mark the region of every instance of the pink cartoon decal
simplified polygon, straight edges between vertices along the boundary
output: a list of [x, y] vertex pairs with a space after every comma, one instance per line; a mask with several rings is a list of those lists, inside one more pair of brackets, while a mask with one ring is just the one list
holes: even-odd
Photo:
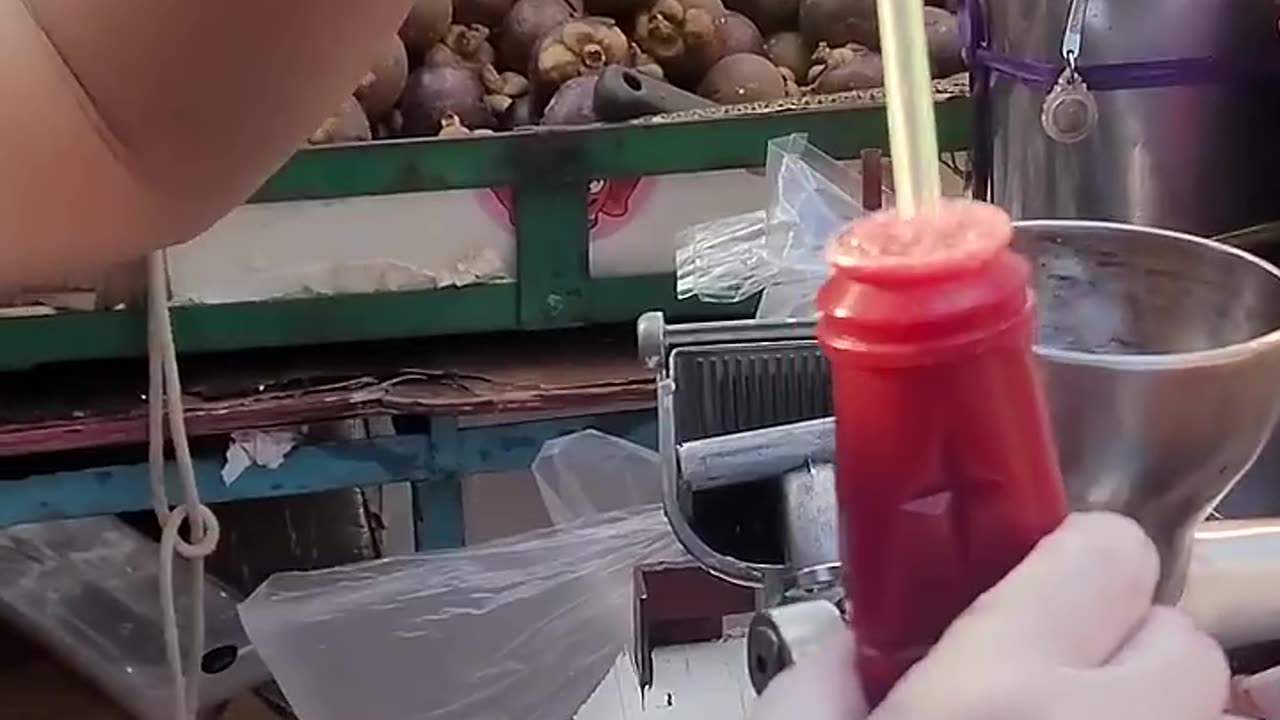
[[[593, 180], [589, 185], [588, 214], [591, 241], [596, 241], [609, 237], [625, 224], [631, 214], [644, 207], [651, 196], [655, 180], [651, 178]], [[479, 200], [486, 213], [496, 221], [515, 229], [514, 195], [511, 188], [490, 188], [482, 193]]]

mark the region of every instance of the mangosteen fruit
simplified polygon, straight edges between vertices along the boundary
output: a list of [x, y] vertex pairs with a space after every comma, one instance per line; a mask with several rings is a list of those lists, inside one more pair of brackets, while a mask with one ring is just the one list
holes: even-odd
[[515, 0], [453, 0], [453, 22], [468, 25], [477, 24], [492, 28], [499, 28], [506, 16], [512, 9]]
[[625, 64], [630, 57], [630, 44], [626, 36], [612, 19], [596, 16], [569, 21], [549, 32], [538, 43], [530, 70], [529, 77], [537, 92], [545, 98], [570, 79], [597, 72], [609, 64]]
[[457, 114], [450, 112], [443, 114], [441, 120], [441, 127], [436, 136], [444, 139], [467, 137], [472, 135], [473, 131], [465, 126]]
[[637, 44], [631, 42], [628, 64], [639, 72], [658, 79], [664, 79], [665, 75], [663, 70], [656, 60], [643, 51]]
[[351, 96], [344, 101], [337, 112], [323, 122], [307, 139], [308, 144], [313, 146], [364, 141], [372, 140], [372, 128], [363, 108], [355, 97]]
[[618, 18], [629, 17], [646, 5], [650, 0], [583, 0], [585, 12], [595, 15], [603, 15]]
[[926, 36], [932, 73], [935, 78], [946, 78], [963, 72], [965, 68], [963, 57], [964, 45], [957, 16], [944, 9], [927, 6], [924, 10]]
[[784, 31], [770, 36], [766, 43], [766, 55], [775, 65], [790, 70], [796, 78], [802, 79], [807, 77], [814, 49], [798, 31]]
[[445, 66], [421, 67], [411, 73], [400, 101], [400, 109], [403, 116], [405, 134], [416, 136], [434, 136], [440, 131], [442, 120], [448, 112], [456, 115], [465, 126], [472, 129], [493, 127], [497, 122], [485, 101], [486, 92], [478, 73], [473, 69]]
[[452, 23], [453, 13], [452, 0], [414, 0], [410, 10], [400, 29], [399, 34], [407, 49], [409, 56], [415, 60], [419, 59], [432, 47], [444, 39]]
[[762, 56], [748, 53], [741, 53], [725, 57], [714, 65], [705, 76], [698, 89], [700, 95], [722, 105], [779, 100], [788, 97], [786, 82], [778, 67]]
[[639, 12], [634, 21], [634, 39], [639, 46], [662, 66], [668, 78], [679, 84], [696, 85], [709, 69], [725, 55], [721, 45], [720, 26], [726, 22], [727, 12], [721, 0], [655, 0], [652, 6]]
[[739, 12], [749, 18], [764, 32], [778, 32], [796, 27], [798, 19], [800, 0], [725, 0], [725, 4], [728, 9]]
[[876, 0], [801, 0], [799, 11], [799, 29], [809, 43], [815, 46], [820, 42], [826, 42], [832, 47], [840, 47], [853, 42], [874, 49], [879, 47], [879, 32], [876, 9]]
[[373, 125], [372, 131], [373, 139], [378, 140], [395, 138], [401, 136], [403, 131], [403, 118], [398, 108], [394, 108], [385, 114], [382, 119]]
[[759, 29], [746, 15], [733, 11], [727, 11], [725, 20], [718, 28], [721, 50], [727, 55], [743, 53], [765, 54], [764, 39]]
[[389, 39], [375, 63], [355, 91], [355, 97], [363, 107], [367, 115], [375, 120], [380, 119], [394, 107], [405, 86], [408, 73], [408, 62], [405, 47], [398, 37], [393, 36]]
[[486, 92], [485, 102], [496, 117], [500, 117], [506, 114], [515, 99], [528, 95], [530, 88], [530, 84], [523, 76], [512, 72], [498, 72], [494, 66], [488, 65], [481, 70], [480, 77]]
[[444, 39], [426, 53], [423, 64], [429, 66], [450, 65], [469, 68], [478, 70], [495, 62], [495, 52], [489, 41], [490, 31], [486, 26], [477, 24], [469, 25], [455, 25], [451, 26]]
[[504, 20], [499, 40], [499, 59], [502, 68], [526, 73], [531, 63], [534, 48], [545, 34], [582, 14], [579, 10], [565, 0], [518, 0]]
[[426, 67], [440, 67], [445, 66], [468, 69], [468, 64], [443, 42], [433, 45], [422, 57], [421, 66]]
[[824, 94], [883, 87], [884, 82], [884, 69], [881, 56], [863, 46], [852, 44], [832, 49], [824, 43], [819, 45], [813, 56], [813, 63], [808, 76], [813, 92]]
[[538, 125], [537, 108], [531, 95], [525, 95], [514, 99], [500, 119], [500, 126], [506, 129], [513, 129], [523, 127]]
[[788, 68], [782, 67], [777, 67], [783, 79], [785, 95], [789, 98], [797, 98], [804, 95], [804, 90], [800, 85], [794, 72]]
[[594, 123], [598, 121], [594, 106], [595, 90], [599, 75], [592, 74], [572, 78], [561, 85], [544, 110], [541, 122], [544, 126], [584, 125]]
[[498, 94], [492, 94], [485, 97], [485, 102], [491, 113], [498, 119], [507, 112], [515, 100], [509, 96]]
[[481, 69], [480, 77], [486, 91], [490, 94], [504, 95], [511, 98], [521, 97], [529, 93], [530, 87], [528, 80], [520, 74], [508, 71], [500, 72], [491, 64]]

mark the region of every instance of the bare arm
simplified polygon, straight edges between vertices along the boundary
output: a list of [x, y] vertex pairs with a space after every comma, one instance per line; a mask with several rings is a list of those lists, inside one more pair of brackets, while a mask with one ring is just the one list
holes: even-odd
[[409, 0], [0, 0], [0, 289], [34, 284], [70, 274], [89, 272], [195, 236], [250, 195], [359, 82], [379, 48], [407, 13]]

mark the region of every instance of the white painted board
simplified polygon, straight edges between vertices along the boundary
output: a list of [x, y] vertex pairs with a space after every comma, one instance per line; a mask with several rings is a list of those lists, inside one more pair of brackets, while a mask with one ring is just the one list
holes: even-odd
[[653, 652], [654, 686], [641, 698], [638, 680], [629, 656], [622, 655], [595, 693], [580, 710], [574, 720], [636, 720], [658, 718], [665, 720], [745, 720], [755, 695], [747, 675], [745, 638], [739, 636], [720, 641], [660, 648]]

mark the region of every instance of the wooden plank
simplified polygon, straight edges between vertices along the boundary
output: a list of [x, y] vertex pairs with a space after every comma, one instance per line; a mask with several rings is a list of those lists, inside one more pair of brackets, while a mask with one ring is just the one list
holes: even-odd
[[[630, 345], [616, 334], [599, 331], [473, 338], [469, 340], [355, 346], [303, 353], [279, 352], [184, 358], [182, 364], [189, 430], [196, 437], [249, 429], [373, 415], [482, 415], [491, 423], [513, 413], [535, 413], [545, 417], [592, 413], [619, 406], [650, 407], [654, 398], [651, 374], [639, 364]], [[145, 378], [141, 364], [95, 365], [91, 368], [74, 365], [0, 377], [0, 395], [7, 399], [0, 411], [0, 457], [69, 450], [139, 444], [145, 441]]]

